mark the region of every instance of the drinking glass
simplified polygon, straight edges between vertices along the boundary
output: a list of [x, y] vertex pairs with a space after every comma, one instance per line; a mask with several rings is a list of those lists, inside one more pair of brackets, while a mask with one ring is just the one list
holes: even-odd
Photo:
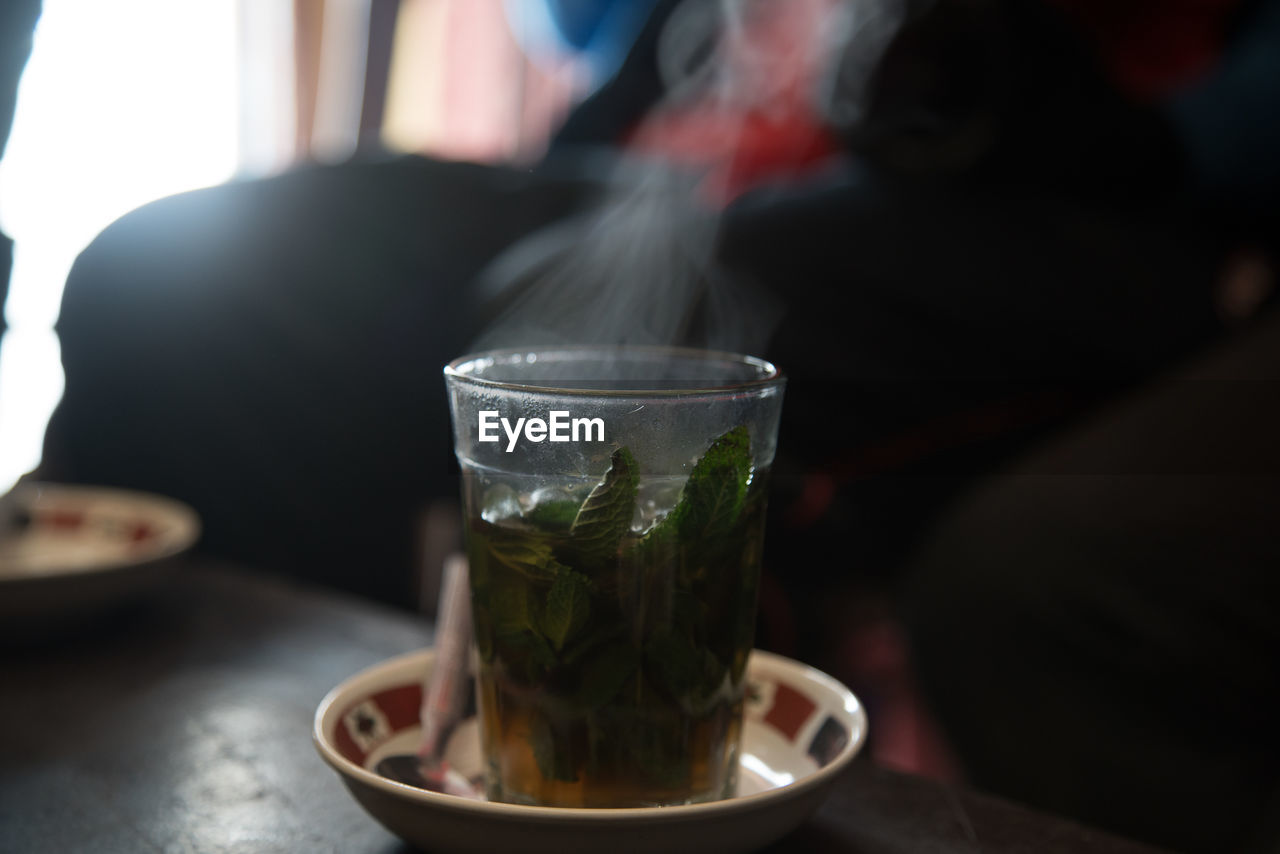
[[774, 454], [785, 379], [773, 365], [753, 357], [688, 349], [627, 347], [495, 351], [461, 358], [445, 367], [462, 488], [476, 646], [479, 654], [478, 697], [490, 800], [563, 807], [634, 807], [702, 802], [731, 796], [736, 785], [746, 665], [754, 634], [769, 470]]

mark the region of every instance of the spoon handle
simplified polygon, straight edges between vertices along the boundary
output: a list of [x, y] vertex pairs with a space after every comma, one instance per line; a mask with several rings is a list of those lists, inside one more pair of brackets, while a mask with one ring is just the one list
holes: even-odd
[[441, 762], [450, 733], [459, 721], [466, 704], [465, 692], [468, 685], [469, 650], [471, 639], [471, 609], [467, 559], [455, 552], [446, 558], [435, 636], [436, 657], [424, 689], [420, 713], [422, 728], [418, 754], [427, 765]]

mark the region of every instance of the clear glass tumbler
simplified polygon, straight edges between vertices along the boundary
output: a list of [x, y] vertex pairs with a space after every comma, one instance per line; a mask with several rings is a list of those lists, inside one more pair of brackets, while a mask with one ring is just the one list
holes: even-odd
[[569, 807], [635, 807], [708, 801], [730, 796], [736, 784], [746, 661], [753, 642], [769, 469], [774, 455], [785, 379], [770, 363], [746, 356], [672, 348], [566, 348], [493, 352], [459, 358], [445, 369], [461, 471], [475, 633], [480, 660], [479, 703], [490, 800]]

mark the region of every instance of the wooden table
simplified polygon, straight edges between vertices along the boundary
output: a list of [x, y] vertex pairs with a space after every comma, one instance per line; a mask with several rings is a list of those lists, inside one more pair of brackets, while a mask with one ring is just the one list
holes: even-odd
[[[363, 813], [310, 745], [313, 710], [329, 688], [368, 665], [427, 644], [432, 634], [427, 621], [342, 595], [261, 578], [193, 560], [183, 564], [141, 600], [105, 619], [34, 643], [9, 641], [0, 647], [0, 846], [2, 852], [404, 852], [409, 849]], [[767, 851], [857, 852], [861, 854], [951, 854], [955, 852], [1091, 852], [1137, 854], [1153, 850], [984, 796], [855, 762], [817, 816]]]

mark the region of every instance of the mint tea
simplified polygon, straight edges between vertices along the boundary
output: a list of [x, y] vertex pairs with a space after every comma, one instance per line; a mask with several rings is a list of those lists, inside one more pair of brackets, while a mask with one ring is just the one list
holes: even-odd
[[651, 474], [625, 445], [600, 453], [600, 471], [588, 477], [561, 480], [545, 475], [515, 475], [464, 466], [464, 497], [476, 643], [479, 651], [479, 703], [490, 800], [564, 807], [636, 807], [706, 801], [730, 796], [735, 788], [747, 657], [752, 647], [764, 522], [767, 469], [753, 467], [748, 429], [739, 426], [713, 440], [685, 478]]

